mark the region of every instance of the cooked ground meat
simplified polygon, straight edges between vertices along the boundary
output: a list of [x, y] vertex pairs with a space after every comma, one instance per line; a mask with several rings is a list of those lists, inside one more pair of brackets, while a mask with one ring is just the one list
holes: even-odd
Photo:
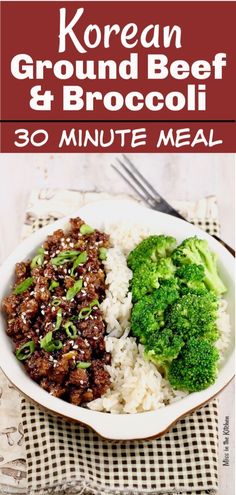
[[105, 350], [105, 326], [99, 306], [105, 296], [105, 275], [102, 261], [100, 257], [100, 248], [109, 247], [109, 238], [106, 234], [90, 228], [79, 218], [71, 219], [69, 232], [58, 230], [48, 237], [33, 259], [26, 262], [16, 263], [15, 282], [12, 293], [3, 300], [2, 306], [7, 318], [7, 332], [14, 342], [16, 357], [21, 360], [31, 378], [51, 394], [77, 405], [84, 404], [104, 394], [110, 385], [110, 377], [104, 366], [110, 363], [111, 357]]
[[91, 365], [92, 387], [94, 398], [98, 398], [99, 397], [105, 393], [107, 389], [107, 380], [109, 380], [109, 375], [108, 371], [104, 368], [104, 363], [100, 360], [94, 360]]
[[16, 315], [17, 309], [19, 304], [19, 300], [18, 296], [14, 295], [10, 295], [4, 298], [2, 305], [3, 309], [6, 312], [7, 316], [11, 317]]
[[27, 371], [33, 380], [38, 381], [43, 377], [47, 377], [51, 373], [52, 365], [49, 360], [49, 356], [43, 351], [35, 351], [29, 359], [27, 359], [25, 366]]
[[87, 371], [83, 369], [76, 369], [72, 371], [71, 371], [69, 375], [68, 383], [74, 385], [75, 385], [82, 389], [87, 389], [89, 385], [89, 377]]

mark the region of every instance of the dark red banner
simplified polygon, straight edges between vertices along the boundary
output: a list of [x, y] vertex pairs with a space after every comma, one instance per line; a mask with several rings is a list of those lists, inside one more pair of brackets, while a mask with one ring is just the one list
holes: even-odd
[[147, 124], [123, 123], [71, 123], [22, 123], [17, 129], [15, 124], [6, 122], [2, 128], [2, 152], [29, 152], [33, 153], [44, 152], [63, 152], [68, 153], [83, 152], [100, 152], [104, 153], [115, 152], [140, 152], [167, 153], [176, 152], [183, 153], [190, 152], [205, 153], [216, 153], [226, 149], [230, 152], [235, 152], [235, 129], [233, 125], [224, 124], [174, 123], [152, 123]]
[[[99, 151], [106, 152], [118, 151], [155, 152], [235, 152], [235, 42], [234, 38], [236, 6], [234, 2], [126, 2], [2, 2], [2, 51], [1, 55], [2, 77], [1, 99], [2, 152], [49, 152]], [[138, 145], [138, 129], [143, 129], [144, 136]], [[136, 129], [136, 147], [131, 146]], [[105, 139], [106, 145], [101, 144], [101, 139]], [[61, 142], [63, 129], [65, 140]], [[75, 129], [76, 137], [70, 134]]]

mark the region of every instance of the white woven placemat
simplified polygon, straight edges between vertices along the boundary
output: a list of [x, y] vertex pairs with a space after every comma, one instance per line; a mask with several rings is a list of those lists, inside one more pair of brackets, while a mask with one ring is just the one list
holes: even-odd
[[[218, 417], [216, 400], [197, 412], [178, 423], [175, 429], [157, 441], [126, 444], [110, 444], [101, 440], [94, 434], [77, 426], [68, 424], [40, 412], [28, 402], [24, 402], [22, 409], [25, 444], [23, 440], [23, 432], [20, 414], [20, 396], [0, 373], [0, 416], [1, 420], [0, 433], [2, 440], [0, 444], [0, 493], [32, 493], [40, 491], [40, 493], [95, 493], [179, 493], [183, 494], [187, 491], [196, 494], [214, 493], [217, 488], [217, 425]], [[84, 193], [62, 190], [54, 190], [32, 191], [23, 231], [24, 237], [41, 227], [59, 218], [70, 214], [86, 203], [104, 199], [110, 199], [110, 195], [101, 193]], [[198, 203], [175, 201], [171, 203], [187, 218], [211, 233], [219, 233], [218, 213], [215, 197], [201, 199]], [[26, 474], [26, 452], [28, 469]]]

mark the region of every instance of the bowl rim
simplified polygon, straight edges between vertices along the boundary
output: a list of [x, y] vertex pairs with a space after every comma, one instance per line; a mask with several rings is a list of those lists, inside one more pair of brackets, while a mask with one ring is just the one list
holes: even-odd
[[[154, 411], [129, 414], [125, 413], [121, 414], [107, 413], [94, 411], [67, 403], [61, 399], [53, 397], [32, 380], [24, 371], [22, 366], [15, 358], [9, 347], [10, 338], [6, 335], [4, 327], [0, 329], [3, 334], [4, 342], [3, 349], [7, 351], [0, 353], [0, 365], [4, 373], [13, 385], [32, 402], [50, 413], [61, 416], [67, 420], [80, 423], [94, 431], [104, 439], [126, 441], [156, 438], [164, 434], [181, 418], [205, 404], [221, 391], [230, 382], [234, 375], [234, 352], [229, 356], [216, 381], [211, 387], [200, 392], [190, 394], [176, 402]], [[234, 260], [233, 256], [216, 240], [207, 233], [183, 220], [142, 206], [132, 201], [120, 199], [114, 200], [106, 200], [90, 203], [76, 211], [71, 215], [64, 217], [37, 231], [21, 242], [0, 268], [0, 278], [9, 285], [10, 275], [8, 271], [13, 269], [15, 262], [30, 256], [30, 252], [36, 249], [39, 243], [43, 241], [47, 235], [59, 228], [67, 225], [69, 219], [78, 215], [86, 218], [87, 210], [92, 216], [94, 207], [98, 211], [117, 208], [137, 214], [154, 215], [158, 225], [158, 219], [165, 223], [173, 223], [180, 226], [180, 230], [187, 224], [187, 230], [195, 231], [195, 235], [208, 239], [227, 262], [228, 271], [231, 275], [231, 265]], [[146, 434], [139, 431], [144, 418], [150, 421], [144, 421]], [[4, 292], [0, 287], [0, 297], [4, 297]], [[230, 278], [234, 286], [234, 277]], [[152, 425], [156, 418], [156, 426]]]

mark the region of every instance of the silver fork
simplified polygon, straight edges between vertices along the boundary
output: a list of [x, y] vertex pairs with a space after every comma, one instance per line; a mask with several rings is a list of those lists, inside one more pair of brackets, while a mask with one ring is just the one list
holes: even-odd
[[116, 166], [112, 164], [111, 165], [116, 171], [136, 193], [149, 207], [158, 211], [172, 215], [185, 220], [183, 216], [176, 210], [162, 197], [139, 171], [127, 156], [123, 154], [123, 162], [120, 158], [116, 158], [117, 163], [120, 165], [121, 169]]
[[[116, 160], [118, 166], [111, 164], [112, 167], [147, 205], [151, 208], [158, 211], [169, 214], [176, 217], [181, 219], [187, 221], [184, 217], [167, 202], [155, 189], [140, 172], [126, 155], [122, 154], [123, 160], [117, 157]], [[219, 242], [235, 257], [235, 250], [216, 235], [212, 234], [212, 236]]]

